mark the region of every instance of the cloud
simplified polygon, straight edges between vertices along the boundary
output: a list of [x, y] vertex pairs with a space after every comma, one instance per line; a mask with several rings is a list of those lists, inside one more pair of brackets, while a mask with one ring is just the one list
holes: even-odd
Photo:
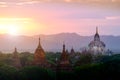
[[21, 5], [32, 4], [40, 3], [40, 1], [29, 1], [25, 2], [19, 2], [15, 4], [17, 5]]
[[12, 4], [11, 3], [14, 5], [21, 5], [30, 4], [28, 5], [33, 4], [44, 2], [50, 2], [50, 3], [54, 2], [61, 3], [61, 2], [66, 3], [76, 3], [85, 4], [89, 5], [87, 4], [92, 5], [101, 5], [101, 6], [105, 5], [109, 5], [112, 6], [110, 5], [115, 6], [119, 6], [120, 4], [120, 0], [0, 0], [4, 2], [3, 3], [1, 4], [5, 5], [3, 4], [4, 3]]
[[109, 16], [105, 18], [108, 20], [116, 20], [120, 19], [120, 16]]
[[7, 3], [5, 2], [0, 2], [0, 7], [7, 7]]

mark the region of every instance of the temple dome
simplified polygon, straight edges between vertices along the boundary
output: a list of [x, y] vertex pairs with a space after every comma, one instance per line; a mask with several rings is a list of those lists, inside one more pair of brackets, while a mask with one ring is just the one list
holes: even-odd
[[99, 54], [99, 53], [103, 54], [105, 51], [105, 47], [106, 47], [105, 43], [100, 40], [100, 37], [98, 33], [98, 28], [96, 26], [96, 33], [94, 37], [94, 40], [90, 42], [89, 46], [88, 44], [89, 48], [89, 51], [93, 53], [94, 54]]
[[89, 45], [89, 47], [95, 47], [93, 46], [102, 47], [106, 47], [105, 43], [101, 41], [91, 41]]

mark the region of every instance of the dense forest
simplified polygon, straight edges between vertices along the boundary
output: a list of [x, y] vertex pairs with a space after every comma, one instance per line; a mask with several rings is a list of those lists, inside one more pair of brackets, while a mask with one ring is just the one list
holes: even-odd
[[[114, 80], [118, 79], [119, 80], [120, 68], [120, 54], [113, 55], [109, 56], [99, 56], [92, 58], [92, 55], [88, 54], [87, 55], [83, 55], [78, 53], [75, 54], [80, 55], [80, 58], [71, 58], [70, 61], [72, 65], [73, 63], [73, 70], [71, 71], [54, 71], [51, 69], [34, 66], [30, 66], [26, 64], [30, 63], [33, 59], [33, 54], [29, 52], [25, 52], [19, 53], [20, 61], [21, 59], [22, 68], [19, 69], [12, 66], [12, 55], [11, 53], [7, 53], [7, 54], [1, 52], [0, 55], [0, 80], [89, 80]], [[47, 60], [52, 64], [55, 64], [56, 66], [56, 56], [59, 60], [60, 56], [60, 52], [55, 53], [51, 52], [47, 52], [46, 55]]]

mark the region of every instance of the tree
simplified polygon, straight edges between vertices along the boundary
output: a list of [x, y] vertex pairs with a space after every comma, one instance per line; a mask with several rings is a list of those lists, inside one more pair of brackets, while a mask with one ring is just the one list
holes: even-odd
[[53, 71], [46, 69], [34, 66], [28, 66], [30, 67], [26, 67], [20, 70], [18, 74], [19, 74], [19, 80], [55, 80], [55, 73]]

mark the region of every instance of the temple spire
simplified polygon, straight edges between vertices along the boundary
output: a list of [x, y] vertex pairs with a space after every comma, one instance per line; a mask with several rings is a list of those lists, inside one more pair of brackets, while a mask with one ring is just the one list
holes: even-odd
[[21, 64], [19, 56], [17, 50], [16, 46], [15, 48], [15, 51], [13, 53], [13, 60], [12, 58], [13, 62], [13, 66], [17, 68], [20, 68], [21, 66]]
[[96, 33], [94, 37], [94, 41], [100, 41], [100, 39], [98, 31], [98, 27], [96, 27]]
[[98, 27], [96, 27], [96, 34], [98, 34]]
[[40, 44], [40, 36], [39, 38], [39, 46]]
[[40, 37], [39, 36], [39, 41], [37, 49], [35, 51], [34, 55], [34, 59], [33, 63], [34, 65], [43, 67], [44, 66], [47, 64], [46, 57], [44, 50], [41, 45], [40, 41]]
[[14, 53], [16, 54], [17, 52], [17, 48], [15, 47]]
[[60, 59], [57, 66], [58, 66], [58, 70], [64, 70], [62, 71], [66, 70], [70, 70], [70, 64], [69, 59], [68, 50], [65, 49], [65, 44], [63, 42], [63, 50], [61, 54]]
[[17, 52], [17, 48], [15, 46], [15, 52]]
[[40, 38], [39, 36], [39, 41], [38, 48], [41, 48]]
[[63, 41], [63, 52], [65, 52], [65, 43]]

